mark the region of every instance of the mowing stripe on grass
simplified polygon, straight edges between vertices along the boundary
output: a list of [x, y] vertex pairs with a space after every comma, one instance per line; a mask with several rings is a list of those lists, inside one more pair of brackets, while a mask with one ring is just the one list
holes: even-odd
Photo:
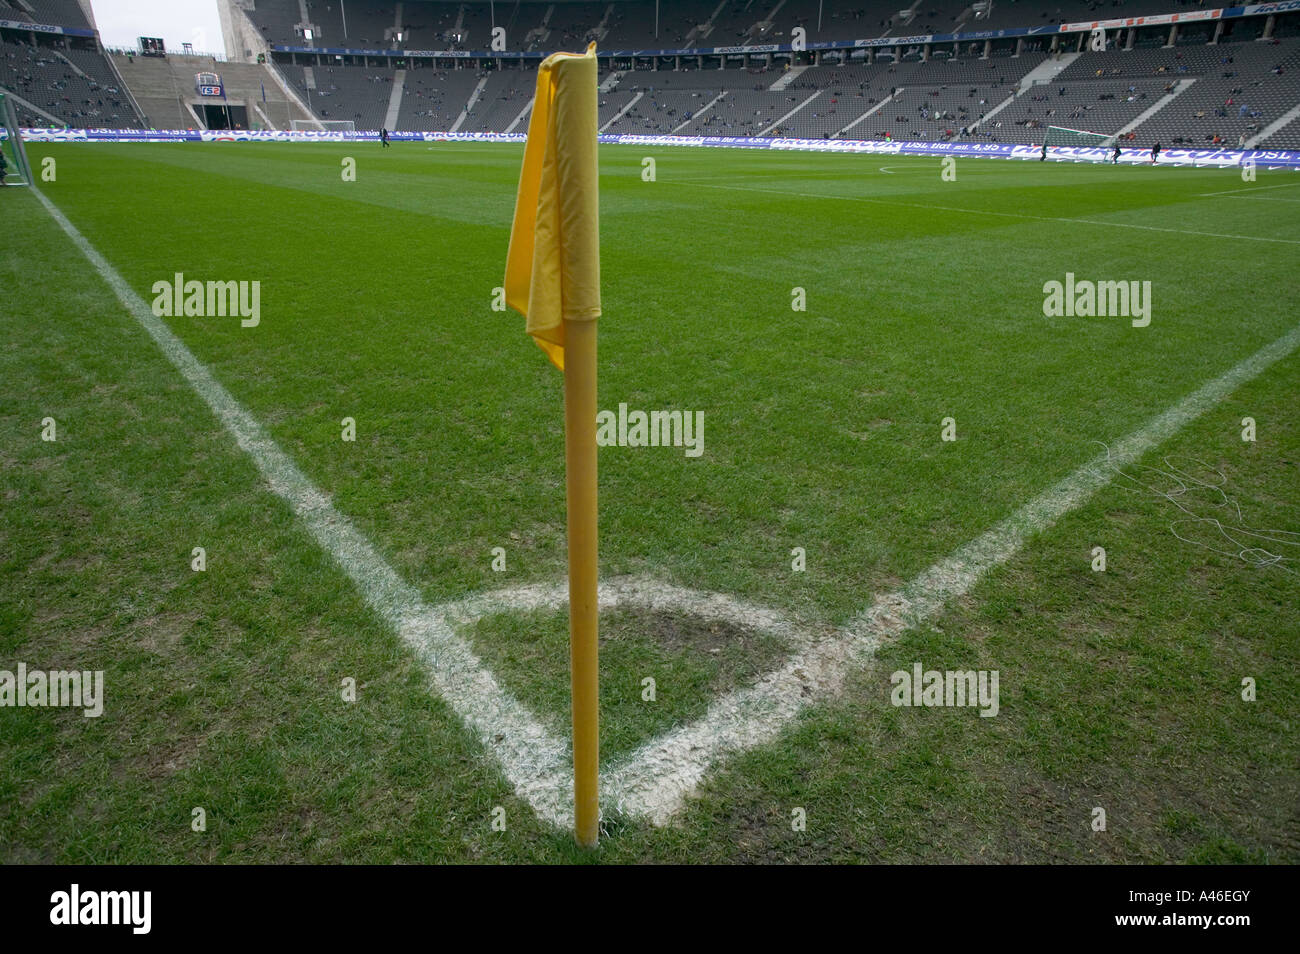
[[1300, 346], [1300, 325], [1113, 445], [1108, 456], [1103, 454], [1042, 493], [999, 524], [962, 547], [896, 591], [881, 596], [833, 636], [822, 638], [749, 686], [718, 697], [701, 719], [644, 744], [603, 776], [602, 796], [629, 816], [649, 818], [655, 824], [666, 823], [712, 767], [727, 756], [772, 741], [804, 708], [836, 693], [851, 672], [866, 664], [880, 646], [932, 617], [953, 599], [969, 592], [989, 570], [1011, 559], [1029, 538], [1050, 528], [1060, 517], [1085, 503], [1096, 491], [1110, 483], [1117, 467], [1128, 466], [1221, 401], [1224, 397]]
[[[323, 549], [330, 554], [355, 585], [369, 606], [427, 663], [434, 689], [457, 713], [501, 767], [510, 784], [545, 817], [545, 808], [563, 803], [562, 793], [573, 791], [568, 745], [552, 736], [524, 706], [506, 692], [439, 612], [426, 605], [415, 588], [401, 580], [367, 539], [331, 503], [329, 497], [314, 486], [252, 416], [238, 402], [49, 199], [34, 189], [44, 207], [100, 274], [118, 298], [255, 463], [276, 494], [286, 502]], [[563, 825], [566, 814], [550, 815], [549, 820]]]
[[1228, 234], [1117, 222], [1037, 215], [906, 202], [869, 197], [799, 192], [784, 190], [730, 186], [687, 179], [668, 179], [658, 180], [704, 188], [709, 188], [741, 192], [763, 193], [837, 201], [864, 202], [892, 206], [1012, 218], [1026, 220], [1068, 223], [1181, 234], [1193, 236], [1299, 245], [1300, 240], [1294, 239]]

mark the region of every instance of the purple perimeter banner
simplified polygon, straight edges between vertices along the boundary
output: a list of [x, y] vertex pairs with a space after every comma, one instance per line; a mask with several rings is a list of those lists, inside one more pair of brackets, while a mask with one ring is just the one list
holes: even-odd
[[[817, 139], [601, 135], [600, 143], [649, 146], [714, 147], [905, 156], [957, 156], [1036, 160], [1041, 157], [1041, 145], [969, 142], [923, 142], [880, 140], [821, 140]], [[23, 138], [30, 142], [377, 142], [378, 131], [313, 131], [137, 130], [83, 129], [23, 129]], [[1169, 148], [1162, 149], [1158, 164], [1178, 166], [1236, 166], [1251, 162], [1262, 166], [1300, 168], [1300, 150], [1254, 150]], [[392, 132], [391, 141], [454, 142], [524, 142], [525, 134], [418, 132]], [[1112, 159], [1113, 147], [1074, 147], [1054, 146], [1048, 148], [1048, 160], [1102, 162]], [[1138, 164], [1149, 162], [1150, 147], [1121, 147], [1120, 163]]]

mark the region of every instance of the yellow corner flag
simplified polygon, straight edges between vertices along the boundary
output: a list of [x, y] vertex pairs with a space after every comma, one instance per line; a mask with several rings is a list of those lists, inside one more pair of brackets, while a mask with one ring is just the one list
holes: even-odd
[[540, 63], [506, 265], [505, 290], [507, 304], [526, 316], [526, 330], [564, 373], [569, 579], [571, 679], [576, 841], [587, 847], [598, 841], [598, 652], [596, 392], [596, 320], [600, 315], [597, 131], [597, 65], [594, 42], [584, 54], [555, 53]]
[[526, 329], [557, 367], [564, 369], [565, 321], [594, 321], [600, 314], [597, 133], [597, 65], [594, 42], [584, 54], [556, 53], [544, 59], [539, 68], [534, 105], [530, 120], [507, 259], [504, 287], [507, 304], [526, 317]]

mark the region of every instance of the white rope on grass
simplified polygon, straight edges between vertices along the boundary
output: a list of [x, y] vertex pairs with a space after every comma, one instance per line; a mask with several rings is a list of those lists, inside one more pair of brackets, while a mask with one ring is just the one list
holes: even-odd
[[[1115, 475], [1128, 483], [1119, 482], [1119, 486], [1135, 491], [1146, 491], [1170, 503], [1188, 517], [1171, 522], [1170, 528], [1176, 538], [1191, 545], [1242, 561], [1254, 567], [1275, 567], [1290, 573], [1298, 572], [1285, 564], [1295, 563], [1300, 551], [1286, 551], [1285, 547], [1300, 547], [1300, 532], [1248, 527], [1239, 500], [1227, 492], [1227, 476], [1221, 471], [1198, 458], [1170, 455], [1162, 459], [1163, 468], [1136, 464], [1134, 470], [1168, 480], [1169, 486], [1165, 489], [1141, 479], [1113, 462], [1109, 447], [1102, 441], [1093, 441], [1105, 449], [1107, 466], [1111, 467]], [[1179, 527], [1208, 526], [1233, 548], [1217, 546], [1183, 535]], [[1198, 491], [1208, 492], [1210, 513], [1206, 514], [1197, 507], [1192, 495]], [[1177, 464], [1175, 459], [1188, 462], [1217, 479], [1205, 479]], [[1221, 510], [1229, 523], [1212, 514]], [[1280, 549], [1277, 553], [1263, 544]]]

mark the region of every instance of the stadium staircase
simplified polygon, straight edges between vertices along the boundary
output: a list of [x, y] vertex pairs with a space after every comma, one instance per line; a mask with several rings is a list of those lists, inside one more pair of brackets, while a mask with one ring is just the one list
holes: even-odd
[[606, 122], [599, 128], [598, 133], [604, 133], [611, 126], [626, 115], [644, 96], [645, 92], [637, 92], [633, 96], [611, 119]]
[[535, 98], [529, 98], [528, 102], [520, 111], [513, 120], [503, 131], [506, 133], [513, 133], [520, 130], [518, 129], [531, 112]]
[[824, 90], [817, 90], [801, 102], [793, 109], [781, 116], [774, 122], [769, 125], [760, 132], [758, 136], [767, 136], [776, 130], [823, 94]]
[[1024, 75], [1018, 82], [1015, 92], [968, 126], [968, 131], [973, 132], [981, 126], [988, 123], [1014, 103], [1020, 97], [1035, 87], [1048, 85], [1061, 73], [1083, 54], [1070, 53], [1048, 58]]
[[696, 46], [696, 41], [703, 38], [707, 38], [712, 32], [714, 23], [727, 5], [728, 0], [721, 0], [705, 23], [696, 25], [687, 33], [684, 48], [692, 48]]
[[671, 130], [674, 135], [678, 133], [683, 129], [709, 110], [720, 100], [726, 95], [725, 91], [718, 94], [705, 105], [696, 111], [691, 117], [686, 119]]
[[779, 92], [785, 89], [810, 67], [802, 65], [800, 66], [794, 66], [789, 69], [769, 87], [769, 91], [775, 92]]
[[1174, 89], [1160, 99], [1149, 108], [1124, 126], [1116, 133], [1117, 137], [1123, 136], [1136, 129], [1171, 103], [1186, 90], [1196, 82], [1196, 78], [1186, 78], [1178, 81]]
[[[1256, 136], [1246, 142], [1246, 148], [1257, 148], [1258, 144], [1268, 139], [1281, 131], [1286, 127], [1300, 120], [1300, 105], [1297, 105], [1275, 121], [1267, 126]], [[1300, 135], [1288, 138], [1300, 140]]]
[[448, 131], [453, 133], [459, 131], [481, 96], [488, 82], [488, 77], [485, 76], [479, 80], [470, 94], [464, 107]]
[[895, 97], [891, 94], [878, 103], [871, 107], [850, 123], [839, 130], [835, 137], [838, 138], [843, 136], [889, 104]]
[[[402, 97], [405, 83], [406, 69], [397, 69], [395, 74], [384, 124], [384, 129], [395, 130], [397, 126], [399, 114], [402, 103]], [[481, 91], [483, 83], [479, 85], [478, 91]]]
[[37, 106], [11, 90], [0, 85], [0, 92], [4, 92], [13, 103], [33, 113], [54, 126], [61, 127], [66, 124], [66, 120], [53, 115]]
[[[293, 105], [287, 110], [291, 118], [297, 118], [313, 125], [318, 129], [323, 130], [324, 128], [292, 86], [276, 64], [269, 60], [265, 65], [268, 74], [281, 92], [285, 99]], [[308, 88], [315, 88], [314, 78], [310, 66], [302, 70], [307, 78]]]
[[1048, 84], [1081, 57], [1082, 53], [1067, 53], [1054, 57], [1050, 57], [1029, 72], [1018, 82], [1022, 91], [1031, 87]]
[[90, 76], [86, 73], [64, 53], [56, 49], [48, 51], [64, 62], [76, 74], [86, 80], [94, 80], [95, 78]]

